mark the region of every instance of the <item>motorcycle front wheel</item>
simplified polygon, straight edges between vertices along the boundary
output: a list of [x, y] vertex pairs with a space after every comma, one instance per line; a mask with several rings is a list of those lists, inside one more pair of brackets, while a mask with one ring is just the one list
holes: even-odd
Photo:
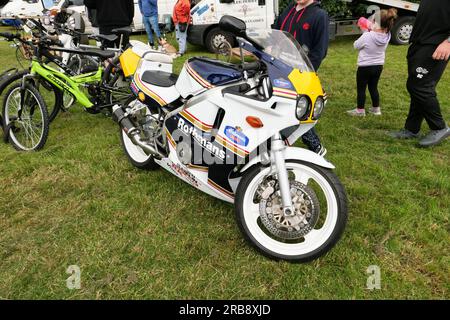
[[244, 175], [236, 191], [235, 203], [237, 223], [246, 240], [255, 247], [258, 251], [272, 259], [296, 262], [309, 262], [325, 254], [337, 243], [344, 231], [347, 219], [347, 196], [344, 188], [335, 174], [330, 170], [308, 163], [297, 160], [286, 160], [286, 165], [288, 172], [295, 215], [288, 217], [284, 216], [281, 198], [276, 177], [271, 171], [271, 168], [258, 165], [248, 170]]

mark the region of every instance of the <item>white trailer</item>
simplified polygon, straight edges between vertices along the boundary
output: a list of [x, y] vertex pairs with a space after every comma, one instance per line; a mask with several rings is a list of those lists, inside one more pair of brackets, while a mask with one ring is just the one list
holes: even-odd
[[[373, 13], [374, 5], [382, 9], [389, 8], [396, 8], [398, 11], [399, 17], [392, 30], [392, 43], [399, 45], [408, 44], [419, 6], [419, 4], [407, 1], [395, 0], [373, 0], [369, 1], [357, 1], [368, 5], [368, 14]], [[353, 17], [345, 19], [337, 19], [333, 21], [330, 27], [331, 33], [331, 37], [349, 35], [354, 35], [361, 34], [361, 31], [357, 25], [358, 17]]]

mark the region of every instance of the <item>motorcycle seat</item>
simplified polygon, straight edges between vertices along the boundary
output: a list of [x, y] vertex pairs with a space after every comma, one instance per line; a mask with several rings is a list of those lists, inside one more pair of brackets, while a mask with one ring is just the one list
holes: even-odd
[[116, 35], [111, 35], [97, 34], [95, 35], [89, 35], [88, 38], [93, 40], [101, 42], [102, 41], [108, 41], [112, 42], [117, 40], [118, 38], [118, 36]]
[[173, 64], [173, 59], [172, 57], [168, 55], [163, 53], [153, 52], [149, 51], [144, 54], [142, 58], [148, 61], [155, 62], [170, 64]]
[[107, 60], [107, 59], [115, 57], [116, 53], [112, 51], [103, 50], [91, 49], [92, 50], [80, 51], [79, 52], [80, 55], [86, 54], [84, 55], [94, 56], [99, 58], [102, 60]]
[[119, 35], [129, 35], [133, 32], [132, 31], [131, 27], [124, 27], [120, 28], [116, 28], [110, 31], [113, 33]]
[[178, 75], [171, 73], [160, 71], [153, 71], [149, 70], [144, 72], [141, 78], [142, 81], [148, 84], [161, 87], [169, 87], [174, 86], [178, 78]]

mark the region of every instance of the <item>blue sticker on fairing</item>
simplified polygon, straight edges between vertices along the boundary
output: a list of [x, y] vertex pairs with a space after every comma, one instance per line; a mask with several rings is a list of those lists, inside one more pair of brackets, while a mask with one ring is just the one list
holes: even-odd
[[204, 13], [209, 9], [209, 5], [207, 4], [201, 8], [197, 11], [198, 16], [202, 15]]
[[292, 89], [293, 87], [290, 81], [283, 79], [275, 79], [273, 82], [274, 86], [279, 88]]
[[191, 15], [195, 14], [197, 12], [199, 8], [198, 6], [196, 7], [191, 11]]
[[226, 136], [227, 137], [233, 142], [238, 145], [246, 147], [249, 143], [249, 138], [237, 128], [231, 127], [232, 126], [227, 126], [224, 132]]

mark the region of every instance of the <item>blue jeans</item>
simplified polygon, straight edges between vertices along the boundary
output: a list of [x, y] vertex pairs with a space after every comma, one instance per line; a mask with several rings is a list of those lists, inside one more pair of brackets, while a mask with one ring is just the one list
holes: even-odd
[[148, 37], [149, 42], [152, 46], [154, 44], [153, 35], [153, 30], [159, 40], [161, 37], [161, 33], [159, 29], [158, 18], [158, 16], [154, 15], [156, 16], [143, 16], [143, 21]]
[[187, 27], [184, 33], [179, 30], [179, 26], [178, 23], [175, 27], [176, 31], [176, 36], [179, 46], [179, 50], [178, 50], [180, 54], [184, 54], [186, 52], [187, 34]]

